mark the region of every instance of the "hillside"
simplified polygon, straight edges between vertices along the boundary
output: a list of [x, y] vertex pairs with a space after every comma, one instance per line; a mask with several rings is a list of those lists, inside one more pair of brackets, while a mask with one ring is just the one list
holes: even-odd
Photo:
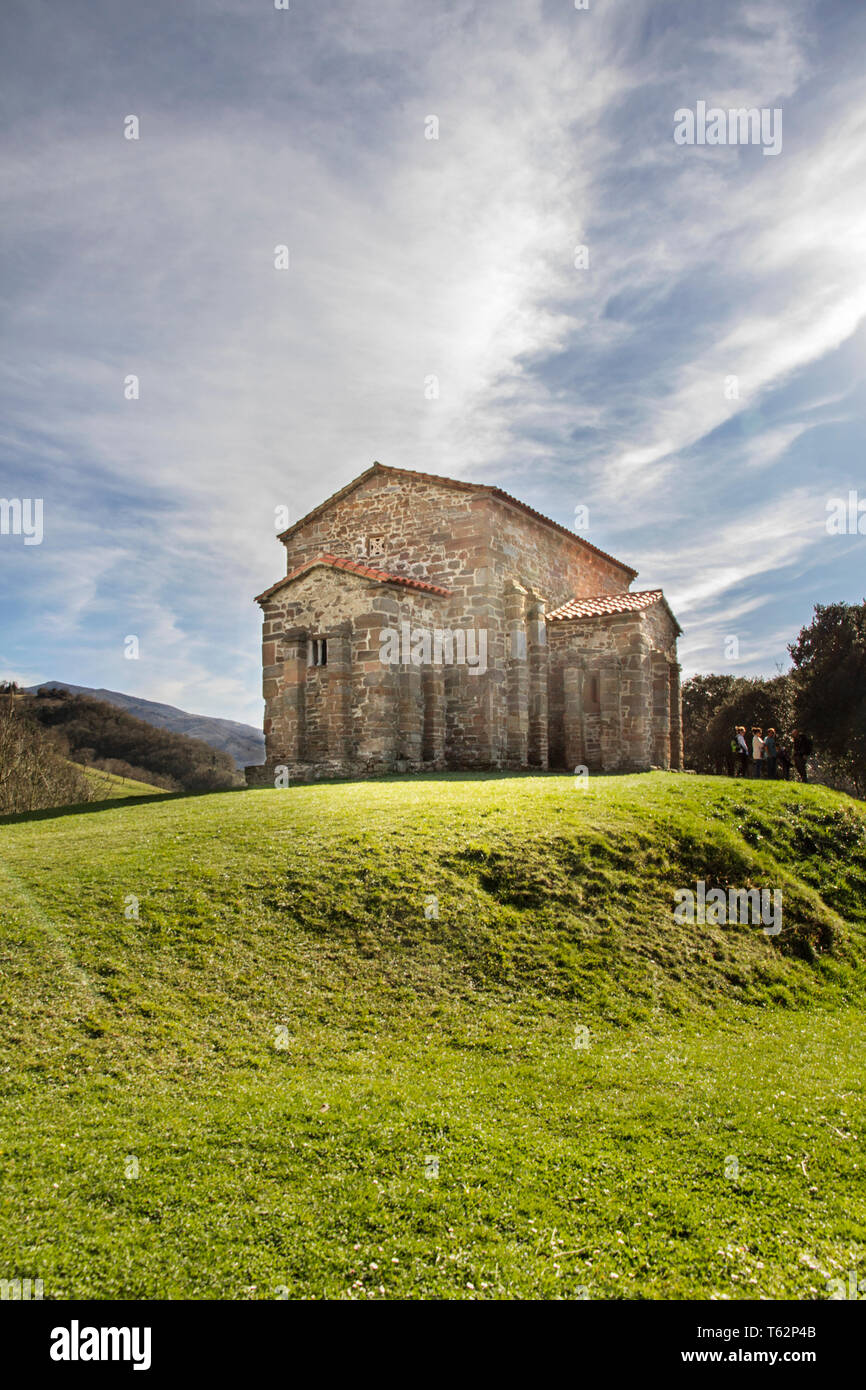
[[93, 768], [83, 768], [82, 771], [90, 786], [94, 802], [98, 802], [144, 796], [165, 795], [163, 790], [153, 785]]
[[[238, 785], [242, 779], [229, 755], [215, 750], [201, 740], [154, 726], [111, 704], [43, 686], [35, 697], [27, 694], [17, 697], [14, 708], [17, 717], [42, 730], [76, 763], [173, 791], [216, 791]], [[62, 804], [71, 804], [76, 798], [65, 797]]]
[[61, 681], [46, 681], [26, 689], [27, 693], [35, 694], [41, 687], [57, 687], [119, 707], [139, 719], [154, 726], [201, 740], [213, 747], [229, 754], [239, 768], [264, 762], [264, 736], [261, 730], [245, 724], [227, 719], [192, 714], [169, 705], [115, 691], [77, 686]]
[[[3, 1179], [0, 1234], [4, 1270], [44, 1278], [46, 1297], [241, 1298], [307, 1297], [826, 1298], [826, 1281], [866, 1260], [862, 1041], [866, 975], [866, 817], [851, 800], [822, 788], [653, 774], [595, 779], [581, 791], [570, 777], [425, 777], [164, 799], [88, 812], [48, 812], [0, 830], [0, 891], [3, 895]], [[772, 938], [753, 926], [686, 925], [672, 920], [673, 893], [697, 883], [783, 889], [783, 930]]]

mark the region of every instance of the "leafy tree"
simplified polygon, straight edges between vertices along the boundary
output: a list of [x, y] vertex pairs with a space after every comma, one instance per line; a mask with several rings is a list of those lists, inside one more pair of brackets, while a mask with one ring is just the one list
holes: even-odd
[[718, 742], [711, 739], [709, 732], [711, 720], [722, 704], [731, 697], [738, 684], [738, 679], [734, 676], [709, 674], [692, 676], [682, 686], [683, 734], [686, 764], [701, 772], [715, 772], [724, 770], [725, 750], [718, 747]]
[[118, 762], [135, 771], [126, 774], [162, 787], [190, 791], [218, 790], [238, 785], [241, 779], [231, 757], [198, 739], [153, 726], [110, 704], [64, 691], [56, 696], [49, 690], [41, 690], [31, 704], [34, 715], [44, 727], [53, 729], [65, 738], [72, 760], [108, 770]]
[[86, 802], [92, 798], [91, 786], [82, 770], [67, 759], [62, 741], [43, 729], [32, 716], [30, 702], [7, 695], [0, 698], [0, 813], [8, 814]]
[[824, 761], [838, 777], [850, 779], [861, 794], [866, 790], [866, 604], [841, 603], [815, 606], [812, 623], [801, 630], [797, 639], [789, 648], [794, 668], [793, 679], [796, 692], [796, 718], [798, 726], [809, 734]]
[[687, 766], [703, 772], [732, 774], [736, 758], [731, 747], [735, 726], [744, 725], [749, 735], [752, 726], [775, 727], [784, 742], [795, 722], [794, 691], [790, 676], [784, 674], [771, 678], [750, 678], [711, 675], [691, 677], [683, 686], [684, 741]]
[[741, 678], [738, 682], [736, 692], [717, 709], [710, 722], [708, 737], [715, 748], [724, 751], [725, 771], [733, 773], [735, 758], [731, 746], [735, 727], [742, 724], [747, 730], [747, 740], [751, 739], [751, 727], [756, 726], [765, 731], [770, 727], [776, 728], [779, 741], [783, 747], [790, 747], [790, 734], [794, 725], [794, 694], [790, 676], [782, 674], [772, 678]]

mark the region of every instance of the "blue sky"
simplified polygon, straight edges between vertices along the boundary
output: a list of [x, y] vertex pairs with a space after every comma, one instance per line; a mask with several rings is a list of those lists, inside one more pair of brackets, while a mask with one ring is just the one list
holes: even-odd
[[[45, 500], [42, 544], [0, 534], [1, 673], [29, 684], [52, 677], [121, 691], [260, 724], [259, 613], [251, 598], [285, 571], [273, 521], [279, 505], [295, 520], [374, 461], [498, 484], [568, 526], [578, 505], [589, 507], [588, 538], [640, 569], [634, 588], [662, 586], [683, 627], [683, 669], [772, 674], [815, 603], [864, 598], [864, 535], [827, 535], [827, 500], [866, 488], [863, 441], [866, 346], [866, 8], [857, 1], [588, 0], [499, 0], [494, 3], [291, 0], [288, 12], [265, 0], [5, 0], [0, 21], [4, 110], [0, 494]], [[782, 152], [768, 158], [759, 145], [679, 146], [673, 140], [675, 111], [711, 106], [782, 109]], [[290, 270], [274, 269], [274, 246], [289, 246]], [[139, 140], [124, 139], [126, 116], [139, 117]], [[139, 400], [123, 398], [128, 375], [140, 378]], [[139, 659], [124, 658], [127, 635], [139, 637]], [[426, 399], [425, 378], [436, 375], [439, 399]], [[575, 266], [575, 247], [587, 247], [588, 268]]]

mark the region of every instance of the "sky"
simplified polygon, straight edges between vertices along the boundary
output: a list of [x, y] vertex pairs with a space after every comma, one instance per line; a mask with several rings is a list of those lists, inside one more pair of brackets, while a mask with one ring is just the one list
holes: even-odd
[[[662, 587], [681, 624], [683, 673], [775, 674], [816, 603], [863, 601], [866, 477], [863, 444], [866, 407], [866, 7], [858, 0], [587, 0], [436, 1], [210, 0], [4, 0], [0, 22], [2, 121], [0, 496], [42, 505], [42, 537], [13, 518], [0, 538], [0, 675], [27, 685], [50, 679], [117, 690], [261, 726], [260, 613], [252, 598], [286, 572], [278, 522], [295, 521], [375, 461], [500, 486], [567, 527], [587, 508], [586, 538], [640, 570], [633, 588]], [[776, 121], [782, 144], [676, 142], [677, 111], [754, 108]], [[845, 499], [847, 522], [827, 530], [835, 499]]]

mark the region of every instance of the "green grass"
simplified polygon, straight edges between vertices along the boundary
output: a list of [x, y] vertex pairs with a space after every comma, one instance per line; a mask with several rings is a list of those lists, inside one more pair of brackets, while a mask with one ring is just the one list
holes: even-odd
[[80, 767], [92, 788], [94, 799], [100, 802], [104, 801], [149, 795], [165, 795], [164, 790], [151, 784], [124, 777], [95, 768]]
[[[568, 777], [426, 777], [180, 798], [36, 817], [0, 827], [3, 1034], [0, 1277], [42, 1277], [47, 1298], [354, 1297], [826, 1298], [826, 1279], [866, 1265], [862, 1068], [866, 925], [866, 816], [856, 802], [822, 788], [654, 774], [593, 780], [583, 791]], [[769, 938], [757, 926], [687, 926], [672, 921], [673, 892], [701, 880], [719, 886], [783, 888], [783, 933]]]

